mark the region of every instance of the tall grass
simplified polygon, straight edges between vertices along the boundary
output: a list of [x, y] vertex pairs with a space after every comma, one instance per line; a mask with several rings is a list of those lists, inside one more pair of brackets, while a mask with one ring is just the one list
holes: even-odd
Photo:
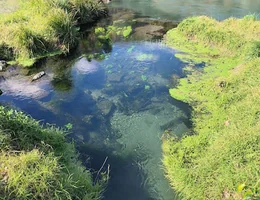
[[51, 199], [55, 200], [62, 199], [91, 199], [96, 200], [101, 198], [106, 178], [104, 177], [98, 182], [94, 183], [90, 171], [84, 168], [79, 161], [73, 145], [65, 141], [65, 132], [52, 126], [44, 127], [30, 117], [16, 111], [0, 107], [0, 193], [0, 199], [10, 200], [13, 199], [27, 200], [40, 199]]
[[[0, 26], [1, 30], [0, 35], [0, 49], [4, 49], [6, 48], [12, 51], [12, 60], [16, 60], [20, 65], [31, 65], [38, 59], [53, 53], [68, 53], [70, 49], [76, 46], [79, 36], [80, 24], [84, 24], [91, 23], [106, 14], [106, 9], [103, 4], [98, 3], [94, 0], [27, 0], [29, 1], [20, 0], [20, 5], [19, 9], [12, 13], [4, 14], [0, 14]], [[0, 51], [0, 56], [4, 58], [9, 58], [4, 51]]]
[[260, 31], [260, 22], [251, 17], [240, 19], [231, 18], [221, 22], [207, 17], [193, 17], [185, 20], [175, 29], [168, 32], [165, 39], [167, 44], [188, 53], [179, 57], [185, 61], [206, 62], [206, 66], [202, 73], [195, 70], [192, 74], [182, 79], [177, 87], [170, 90], [171, 97], [187, 102], [193, 106], [193, 113], [192, 118], [194, 136], [185, 136], [180, 139], [172, 136], [164, 138], [163, 145], [164, 156], [163, 161], [167, 177], [172, 185], [184, 199], [256, 199], [260, 197], [260, 172], [259, 168], [260, 158], [260, 123], [259, 119], [260, 101], [259, 79], [260, 61], [259, 37]]

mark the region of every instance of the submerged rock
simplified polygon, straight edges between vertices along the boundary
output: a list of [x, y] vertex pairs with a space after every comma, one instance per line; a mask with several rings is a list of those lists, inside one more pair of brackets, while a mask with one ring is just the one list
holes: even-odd
[[89, 126], [93, 125], [92, 124], [92, 121], [94, 116], [92, 115], [87, 115], [81, 120], [83, 121]]
[[107, 76], [107, 81], [112, 82], [118, 82], [122, 81], [123, 77], [124, 79], [124, 74], [120, 73], [112, 73]]
[[39, 79], [45, 75], [45, 73], [46, 72], [42, 71], [33, 76], [32, 81], [35, 81]]
[[4, 82], [6, 80], [4, 76], [0, 76], [0, 83]]
[[104, 99], [102, 100], [98, 102], [97, 101], [97, 106], [98, 108], [101, 112], [103, 116], [109, 116], [114, 111], [115, 107], [114, 103], [111, 101]]
[[0, 71], [4, 71], [6, 69], [7, 65], [6, 61], [2, 60], [0, 60]]
[[164, 34], [164, 27], [159, 25], [154, 25], [148, 24], [150, 25], [146, 25], [144, 26], [138, 27], [135, 29], [135, 33], [133, 37], [137, 38], [138, 39], [143, 39], [145, 38], [147, 40], [152, 39], [156, 37], [162, 37]]

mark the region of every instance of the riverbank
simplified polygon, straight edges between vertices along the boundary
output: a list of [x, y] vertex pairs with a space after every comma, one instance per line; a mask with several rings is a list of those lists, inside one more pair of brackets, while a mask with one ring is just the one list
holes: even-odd
[[[207, 17], [192, 17], [185, 20], [175, 29], [168, 32], [165, 37], [165, 44], [183, 51], [178, 57], [187, 63], [185, 70], [189, 75], [185, 78], [180, 79], [178, 86], [170, 90], [171, 97], [189, 103], [193, 108], [192, 120], [193, 124], [193, 133], [181, 138], [166, 134], [163, 139], [164, 163], [167, 178], [169, 179], [173, 188], [183, 197], [189, 199], [242, 199], [248, 197], [253, 199], [259, 196], [259, 184], [260, 176], [259, 172], [260, 136], [260, 122], [259, 118], [260, 102], [259, 82], [260, 44], [259, 38], [260, 30], [260, 23], [253, 14], [240, 19], [231, 18], [220, 22]], [[199, 64], [205, 67], [199, 70], [192, 67]]]
[[[90, 199], [97, 200], [101, 198], [107, 178], [106, 175], [102, 175], [94, 181], [90, 171], [85, 169], [82, 164], [78, 161], [78, 157], [73, 144], [66, 142], [65, 136], [68, 131], [59, 129], [53, 126], [49, 126], [45, 127], [39, 124], [40, 123], [25, 114], [13, 110], [0, 107], [0, 146], [1, 150], [0, 155], [0, 199], [19, 199], [23, 200], [30, 199]], [[70, 128], [68, 124], [67, 128]]]
[[80, 37], [80, 26], [92, 23], [98, 19], [106, 15], [107, 11], [103, 3], [94, 0], [89, 1], [79, 0], [81, 1], [65, 0], [67, 1], [51, 0], [46, 1], [40, 0], [31, 0], [29, 1], [20, 1], [18, 9], [12, 13], [1, 14], [0, 19], [0, 25], [1, 29], [0, 38], [0, 58], [9, 61], [13, 64], [17, 64], [25, 66], [31, 66], [39, 59], [49, 56], [60, 54], [66, 54], [77, 45], [78, 40]]

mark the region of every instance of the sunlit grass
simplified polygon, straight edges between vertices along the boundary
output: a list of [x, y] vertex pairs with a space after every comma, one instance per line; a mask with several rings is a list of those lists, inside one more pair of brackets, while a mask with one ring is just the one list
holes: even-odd
[[101, 198], [105, 182], [107, 181], [105, 176], [94, 183], [90, 171], [85, 169], [78, 160], [73, 144], [67, 143], [65, 139], [65, 132], [52, 126], [45, 127], [41, 126], [38, 122], [20, 112], [0, 107], [0, 193], [0, 199], [10, 200], [15, 199], [25, 200], [40, 199], [90, 199], [96, 200]]
[[[0, 35], [0, 49], [7, 48], [13, 52], [11, 60], [15, 60], [19, 63], [32, 63], [36, 60], [45, 56], [52, 52], [68, 53], [72, 48], [76, 46], [78, 41], [80, 28], [79, 25], [85, 23], [83, 24], [91, 23], [106, 14], [106, 9], [103, 4], [98, 3], [94, 0], [33, 0], [25, 1], [21, 0], [19, 8], [14, 13], [2, 14], [0, 16], [0, 26], [1, 30]], [[10, 55], [6, 55], [4, 51], [0, 51], [1, 55], [0, 56], [5, 59], [10, 60]]]
[[259, 37], [260, 31], [260, 22], [253, 16], [247, 16], [242, 19], [231, 18], [221, 22], [207, 17], [195, 17], [186, 19], [175, 29], [168, 32], [165, 39], [167, 44], [188, 53], [179, 57], [185, 61], [198, 63], [205, 62], [206, 66], [202, 73], [196, 70], [185, 78], [181, 79], [177, 87], [170, 90], [171, 97], [187, 102], [193, 106], [193, 113], [192, 118], [194, 135], [179, 139], [172, 137], [165, 137], [163, 144], [164, 156], [163, 161], [166, 169], [166, 174], [172, 185], [185, 199], [256, 199], [260, 194], [260, 187], [259, 183], [260, 177], [259, 165], [260, 161], [260, 123], [259, 119], [260, 101], [259, 79], [260, 61]]

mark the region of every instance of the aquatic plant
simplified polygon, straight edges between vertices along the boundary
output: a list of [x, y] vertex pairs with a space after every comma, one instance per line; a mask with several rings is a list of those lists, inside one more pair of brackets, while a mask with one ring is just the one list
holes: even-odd
[[10, 109], [6, 109], [0, 106], [0, 149], [1, 147], [0, 158], [1, 162], [0, 169], [0, 180], [1, 184], [0, 191], [0, 199], [19, 199], [23, 200], [36, 199], [101, 199], [104, 184], [107, 181], [105, 177], [94, 183], [90, 171], [85, 169], [78, 160], [78, 157], [73, 144], [66, 142], [65, 136], [66, 132], [62, 130], [49, 125], [45, 127], [41, 125], [36, 121], [30, 117], [20, 112]]
[[126, 38], [130, 36], [128, 35], [130, 35], [132, 31], [132, 27], [130, 26], [126, 26], [128, 27], [124, 27], [122, 31], [122, 35]]
[[[85, 22], [83, 23], [93, 22], [91, 16], [96, 16], [99, 12], [101, 17], [105, 8], [101, 7], [92, 0], [87, 1], [81, 0], [67, 0], [63, 1], [59, 0], [31, 0], [27, 1], [21, 1], [18, 9], [14, 13], [2, 14], [0, 16], [0, 26], [1, 30], [0, 37], [0, 49], [6, 49], [5, 51], [1, 50], [1, 57], [13, 60], [24, 66], [31, 65], [38, 59], [55, 54], [65, 54], [76, 45], [79, 37], [79, 24]], [[84, 9], [87, 9], [88, 14], [83, 17]], [[85, 17], [90, 18], [89, 22]]]
[[127, 49], [128, 54], [129, 53], [133, 52], [133, 51], [135, 47], [133, 44], [132, 46]]
[[145, 90], [149, 90], [150, 88], [150, 86], [149, 85], [145, 85]]
[[140, 53], [142, 54], [138, 54], [136, 58], [138, 61], [148, 61], [153, 59], [153, 55], [152, 54]]
[[184, 137], [180, 140], [173, 137], [163, 138], [164, 163], [166, 175], [177, 192], [186, 199], [241, 199], [246, 198], [255, 199], [260, 195], [259, 186], [260, 175], [258, 167], [260, 150], [259, 146], [260, 134], [260, 127], [258, 113], [260, 103], [259, 80], [259, 44], [260, 22], [249, 16], [242, 19], [231, 18], [220, 22], [204, 16], [202, 17], [192, 17], [185, 20], [175, 29], [171, 30], [166, 34], [165, 41], [168, 45], [188, 53], [180, 57], [184, 61], [193, 60], [199, 63], [203, 61], [208, 63], [202, 72], [195, 70], [185, 78], [180, 79], [178, 86], [170, 90], [171, 96], [177, 99], [188, 103], [193, 106], [193, 135]]
[[143, 75], [141, 75], [141, 79], [144, 81], [147, 81], [147, 76]]

